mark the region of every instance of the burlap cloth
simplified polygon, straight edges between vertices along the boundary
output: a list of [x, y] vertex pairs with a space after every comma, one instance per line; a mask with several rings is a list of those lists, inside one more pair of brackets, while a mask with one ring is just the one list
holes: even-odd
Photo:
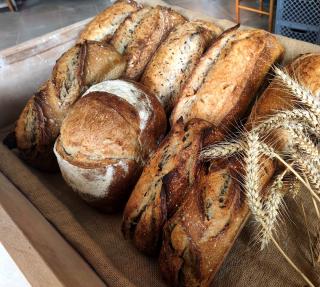
[[[137, 252], [130, 242], [124, 240], [120, 231], [121, 214], [113, 215], [104, 215], [87, 206], [63, 181], [60, 175], [47, 174], [36, 171], [27, 166], [11, 151], [1, 144], [0, 149], [0, 170], [15, 184], [43, 215], [87, 261], [95, 270], [108, 286], [117, 287], [152, 286], [165, 286], [160, 276], [156, 258], [149, 258]], [[286, 262], [272, 244], [264, 251], [260, 251], [254, 240], [254, 224], [249, 220], [215, 278], [213, 286], [306, 286], [301, 278]], [[320, 284], [319, 269], [312, 267], [307, 234], [301, 211], [301, 206], [291, 199], [286, 199], [286, 210], [283, 214], [278, 230], [278, 241], [290, 257], [315, 284]], [[320, 47], [284, 38], [280, 38], [287, 50], [285, 61], [291, 60], [300, 53], [320, 51]], [[309, 195], [305, 192], [300, 195], [305, 205], [313, 239], [315, 234], [316, 217], [311, 204], [308, 200]], [[210, 19], [209, 17], [176, 7], [175, 9], [192, 18]], [[221, 20], [216, 21], [224, 28], [232, 26], [232, 22]], [[144, 2], [154, 4], [162, 2], [149, 0]]]

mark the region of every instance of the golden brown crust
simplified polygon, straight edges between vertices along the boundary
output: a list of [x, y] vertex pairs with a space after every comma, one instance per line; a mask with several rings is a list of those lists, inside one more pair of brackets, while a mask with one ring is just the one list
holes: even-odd
[[127, 69], [124, 76], [129, 79], [139, 80], [140, 77], [143, 72], [145, 67], [160, 44], [165, 39], [172, 28], [186, 20], [182, 15], [169, 8], [158, 6], [149, 11], [132, 34], [132, 40], [128, 45], [124, 53], [128, 63]]
[[[247, 204], [238, 196], [243, 193], [236, 178], [243, 174], [238, 161], [233, 159], [226, 161], [216, 161], [211, 163], [209, 170], [203, 165], [196, 182], [183, 203], [172, 219], [164, 226], [164, 238], [160, 256], [160, 264], [163, 277], [174, 286], [209, 286], [212, 281], [214, 275], [224, 260], [247, 219], [249, 212]], [[273, 81], [254, 106], [246, 128], [250, 130], [250, 128], [277, 111], [291, 109], [294, 105], [293, 98], [281, 87], [277, 81]], [[320, 55], [311, 54], [300, 57], [286, 67], [287, 71], [307, 87], [314, 93], [320, 89], [319, 80]], [[261, 183], [263, 188], [267, 186], [276, 169], [275, 163], [268, 158], [261, 161], [262, 166]], [[219, 200], [218, 194], [223, 195], [223, 200]], [[217, 205], [223, 203], [222, 208]]]
[[[201, 148], [203, 135], [212, 127], [208, 122], [198, 119], [194, 119], [185, 125], [181, 121], [176, 123], [171, 131], [163, 141], [158, 149], [152, 156], [146, 166], [129, 199], [124, 212], [122, 229], [125, 236], [132, 239], [136, 247], [141, 251], [148, 254], [154, 254], [159, 250], [163, 224], [172, 216], [182, 201], [187, 190], [195, 180], [196, 168], [198, 160], [198, 154]], [[222, 136], [217, 134], [216, 136], [221, 140]]]
[[107, 42], [111, 39], [114, 33], [119, 26], [132, 12], [136, 11], [141, 8], [135, 1], [131, 0], [123, 0], [119, 1], [108, 7], [96, 16], [94, 18], [85, 28], [80, 34], [78, 42], [82, 42], [86, 40], [101, 41]]
[[63, 122], [60, 135], [55, 146], [55, 151], [62, 174], [68, 184], [90, 204], [104, 211], [110, 212], [122, 208], [133, 186], [141, 172], [144, 163], [156, 147], [166, 130], [166, 118], [163, 108], [154, 96], [149, 94], [137, 83], [120, 80], [102, 82], [90, 88], [70, 110]]
[[184, 84], [193, 69], [198, 62], [204, 51], [210, 44], [214, 37], [221, 33], [221, 29], [212, 23], [198, 20], [199, 21], [186, 22], [176, 26], [170, 33], [164, 42], [160, 46], [150, 61], [146, 68], [142, 77], [141, 82], [151, 90], [158, 98], [167, 112], [171, 111], [177, 99], [181, 88]]
[[106, 79], [111, 79], [120, 77], [125, 68], [126, 63], [120, 54], [111, 45], [87, 41], [71, 48], [60, 57], [53, 69], [51, 77], [28, 102], [17, 121], [15, 133], [16, 133], [17, 145], [23, 158], [31, 164], [40, 168], [43, 164], [43, 169], [48, 170], [55, 163], [52, 148], [55, 140], [59, 133], [62, 121], [70, 107], [87, 87], [99, 81]]
[[261, 30], [238, 30], [232, 29], [225, 32], [223, 36], [217, 40], [201, 59], [182, 91], [178, 102], [171, 116], [171, 122], [174, 122], [181, 117], [186, 121], [191, 118], [198, 117], [206, 120], [218, 126], [221, 124], [225, 127], [229, 127], [235, 120], [242, 116], [248, 107], [248, 103], [252, 100], [256, 92], [269, 70], [271, 66], [283, 53], [283, 48], [272, 34]]
[[149, 7], [145, 7], [132, 13], [131, 15], [127, 17], [125, 21], [119, 26], [115, 33], [110, 42], [116, 49], [120, 54], [123, 54], [133, 39], [134, 33], [134, 32], [144, 18], [150, 11], [153, 8]]

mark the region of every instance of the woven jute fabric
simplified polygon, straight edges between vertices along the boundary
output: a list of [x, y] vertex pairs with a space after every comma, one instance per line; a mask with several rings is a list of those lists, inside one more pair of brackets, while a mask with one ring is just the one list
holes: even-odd
[[[1, 144], [0, 149], [0, 170], [11, 180], [42, 214], [87, 261], [107, 285], [113, 287], [166, 286], [162, 280], [158, 269], [157, 258], [149, 258], [139, 253], [130, 242], [125, 240], [120, 232], [121, 220], [121, 214], [108, 215], [97, 212], [82, 201], [64, 182], [60, 174], [48, 174], [39, 172], [27, 166], [11, 151]], [[253, 220], [250, 218], [214, 279], [213, 286], [306, 286], [301, 277], [287, 263], [271, 243], [265, 251], [260, 251], [258, 244], [255, 244], [256, 227]], [[288, 255], [315, 284], [320, 284], [319, 269], [312, 267], [307, 233], [300, 205], [290, 198], [286, 198], [286, 209], [282, 216], [282, 221], [278, 227], [277, 240]], [[285, 38], [279, 38], [286, 48], [285, 62], [290, 61], [301, 53], [312, 52], [320, 52], [320, 47]], [[312, 203], [308, 200], [309, 196], [307, 192], [300, 194], [308, 216], [312, 239], [314, 239], [315, 233], [316, 216], [312, 207]], [[199, 19], [210, 20], [210, 18], [178, 7], [173, 8], [192, 19]], [[230, 27], [234, 24], [220, 19], [217, 23], [224, 28]], [[152, 5], [164, 3], [156, 0], [142, 1]]]

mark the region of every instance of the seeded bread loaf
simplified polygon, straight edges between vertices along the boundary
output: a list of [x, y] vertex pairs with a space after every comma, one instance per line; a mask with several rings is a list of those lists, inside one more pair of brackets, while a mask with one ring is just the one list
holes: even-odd
[[161, 241], [162, 228], [167, 219], [171, 217], [180, 205], [188, 188], [192, 185], [195, 179], [199, 152], [201, 148], [203, 136], [211, 131], [211, 126], [208, 122], [197, 119], [193, 119], [188, 124], [184, 125], [182, 121], [178, 121], [156, 151], [152, 156], [147, 164], [130, 197], [124, 211], [122, 230], [126, 238], [131, 238], [138, 249], [143, 252], [149, 254], [156, 254], [159, 249]]
[[272, 65], [282, 56], [283, 48], [274, 35], [262, 30], [238, 30], [236, 26], [221, 35], [213, 44], [201, 59], [199, 63], [193, 71], [189, 79], [179, 95], [179, 100], [172, 113], [170, 122], [175, 123], [181, 116], [185, 122], [194, 117], [200, 118], [208, 121], [217, 126], [221, 124], [228, 129], [234, 122], [234, 120], [242, 116], [247, 109], [250, 102], [254, 97], [257, 91]]
[[122, 22], [135, 11], [139, 10], [141, 8], [135, 1], [131, 0], [121, 0], [108, 7], [96, 16], [93, 19], [84, 29], [81, 33], [78, 41], [82, 42], [86, 40], [101, 41], [107, 42], [111, 39], [114, 33]]
[[167, 112], [171, 111], [178, 98], [180, 89], [188, 78], [191, 72], [199, 60], [206, 48], [211, 44], [212, 40], [220, 34], [222, 30], [211, 22], [199, 21], [193, 21], [177, 25], [170, 33], [166, 40], [161, 45], [147, 66], [142, 77], [141, 82], [153, 92], [158, 98]]
[[[186, 20], [182, 15], [169, 8], [157, 6], [148, 10], [144, 10], [141, 15], [137, 15], [133, 26], [125, 22], [122, 27], [119, 27], [119, 32], [116, 33], [114, 40], [116, 46], [119, 50], [123, 50], [123, 53], [128, 63], [124, 77], [130, 79], [139, 80], [146, 66], [159, 46], [166, 38], [171, 30], [177, 25], [185, 22]], [[122, 48], [117, 39], [126, 39], [125, 48]], [[127, 21], [133, 21], [131, 19]]]
[[30, 99], [23, 110], [17, 122], [15, 131], [17, 143], [21, 155], [26, 161], [34, 166], [44, 170], [53, 170], [56, 166], [56, 162], [52, 150], [54, 142], [59, 133], [62, 121], [71, 106], [89, 86], [106, 79], [114, 79], [120, 77], [125, 68], [126, 63], [120, 54], [111, 45], [90, 41], [86, 41], [71, 48], [60, 57], [53, 69], [51, 77]]
[[163, 108], [154, 95], [148, 94], [142, 86], [136, 83], [119, 80], [102, 82], [90, 88], [84, 95], [70, 110], [63, 122], [60, 135], [56, 142], [54, 151], [58, 161], [60, 169], [65, 180], [87, 202], [103, 211], [112, 212], [122, 207], [125, 202], [141, 172], [142, 168], [148, 157], [156, 148], [166, 130], [166, 118]]

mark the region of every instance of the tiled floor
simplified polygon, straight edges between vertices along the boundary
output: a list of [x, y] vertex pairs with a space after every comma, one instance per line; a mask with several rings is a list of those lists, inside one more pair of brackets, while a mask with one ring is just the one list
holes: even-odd
[[[5, 9], [0, 9], [0, 50], [14, 45], [49, 32], [92, 16], [96, 14], [104, 8], [112, 3], [110, 0], [24, 0], [19, 12], [12, 13]], [[222, 18], [234, 20], [235, 14], [234, 12], [235, 0], [167, 0], [168, 3], [199, 11], [217, 18]], [[241, 12], [241, 22], [246, 25], [262, 28], [267, 28], [267, 18], [248, 12]]]

